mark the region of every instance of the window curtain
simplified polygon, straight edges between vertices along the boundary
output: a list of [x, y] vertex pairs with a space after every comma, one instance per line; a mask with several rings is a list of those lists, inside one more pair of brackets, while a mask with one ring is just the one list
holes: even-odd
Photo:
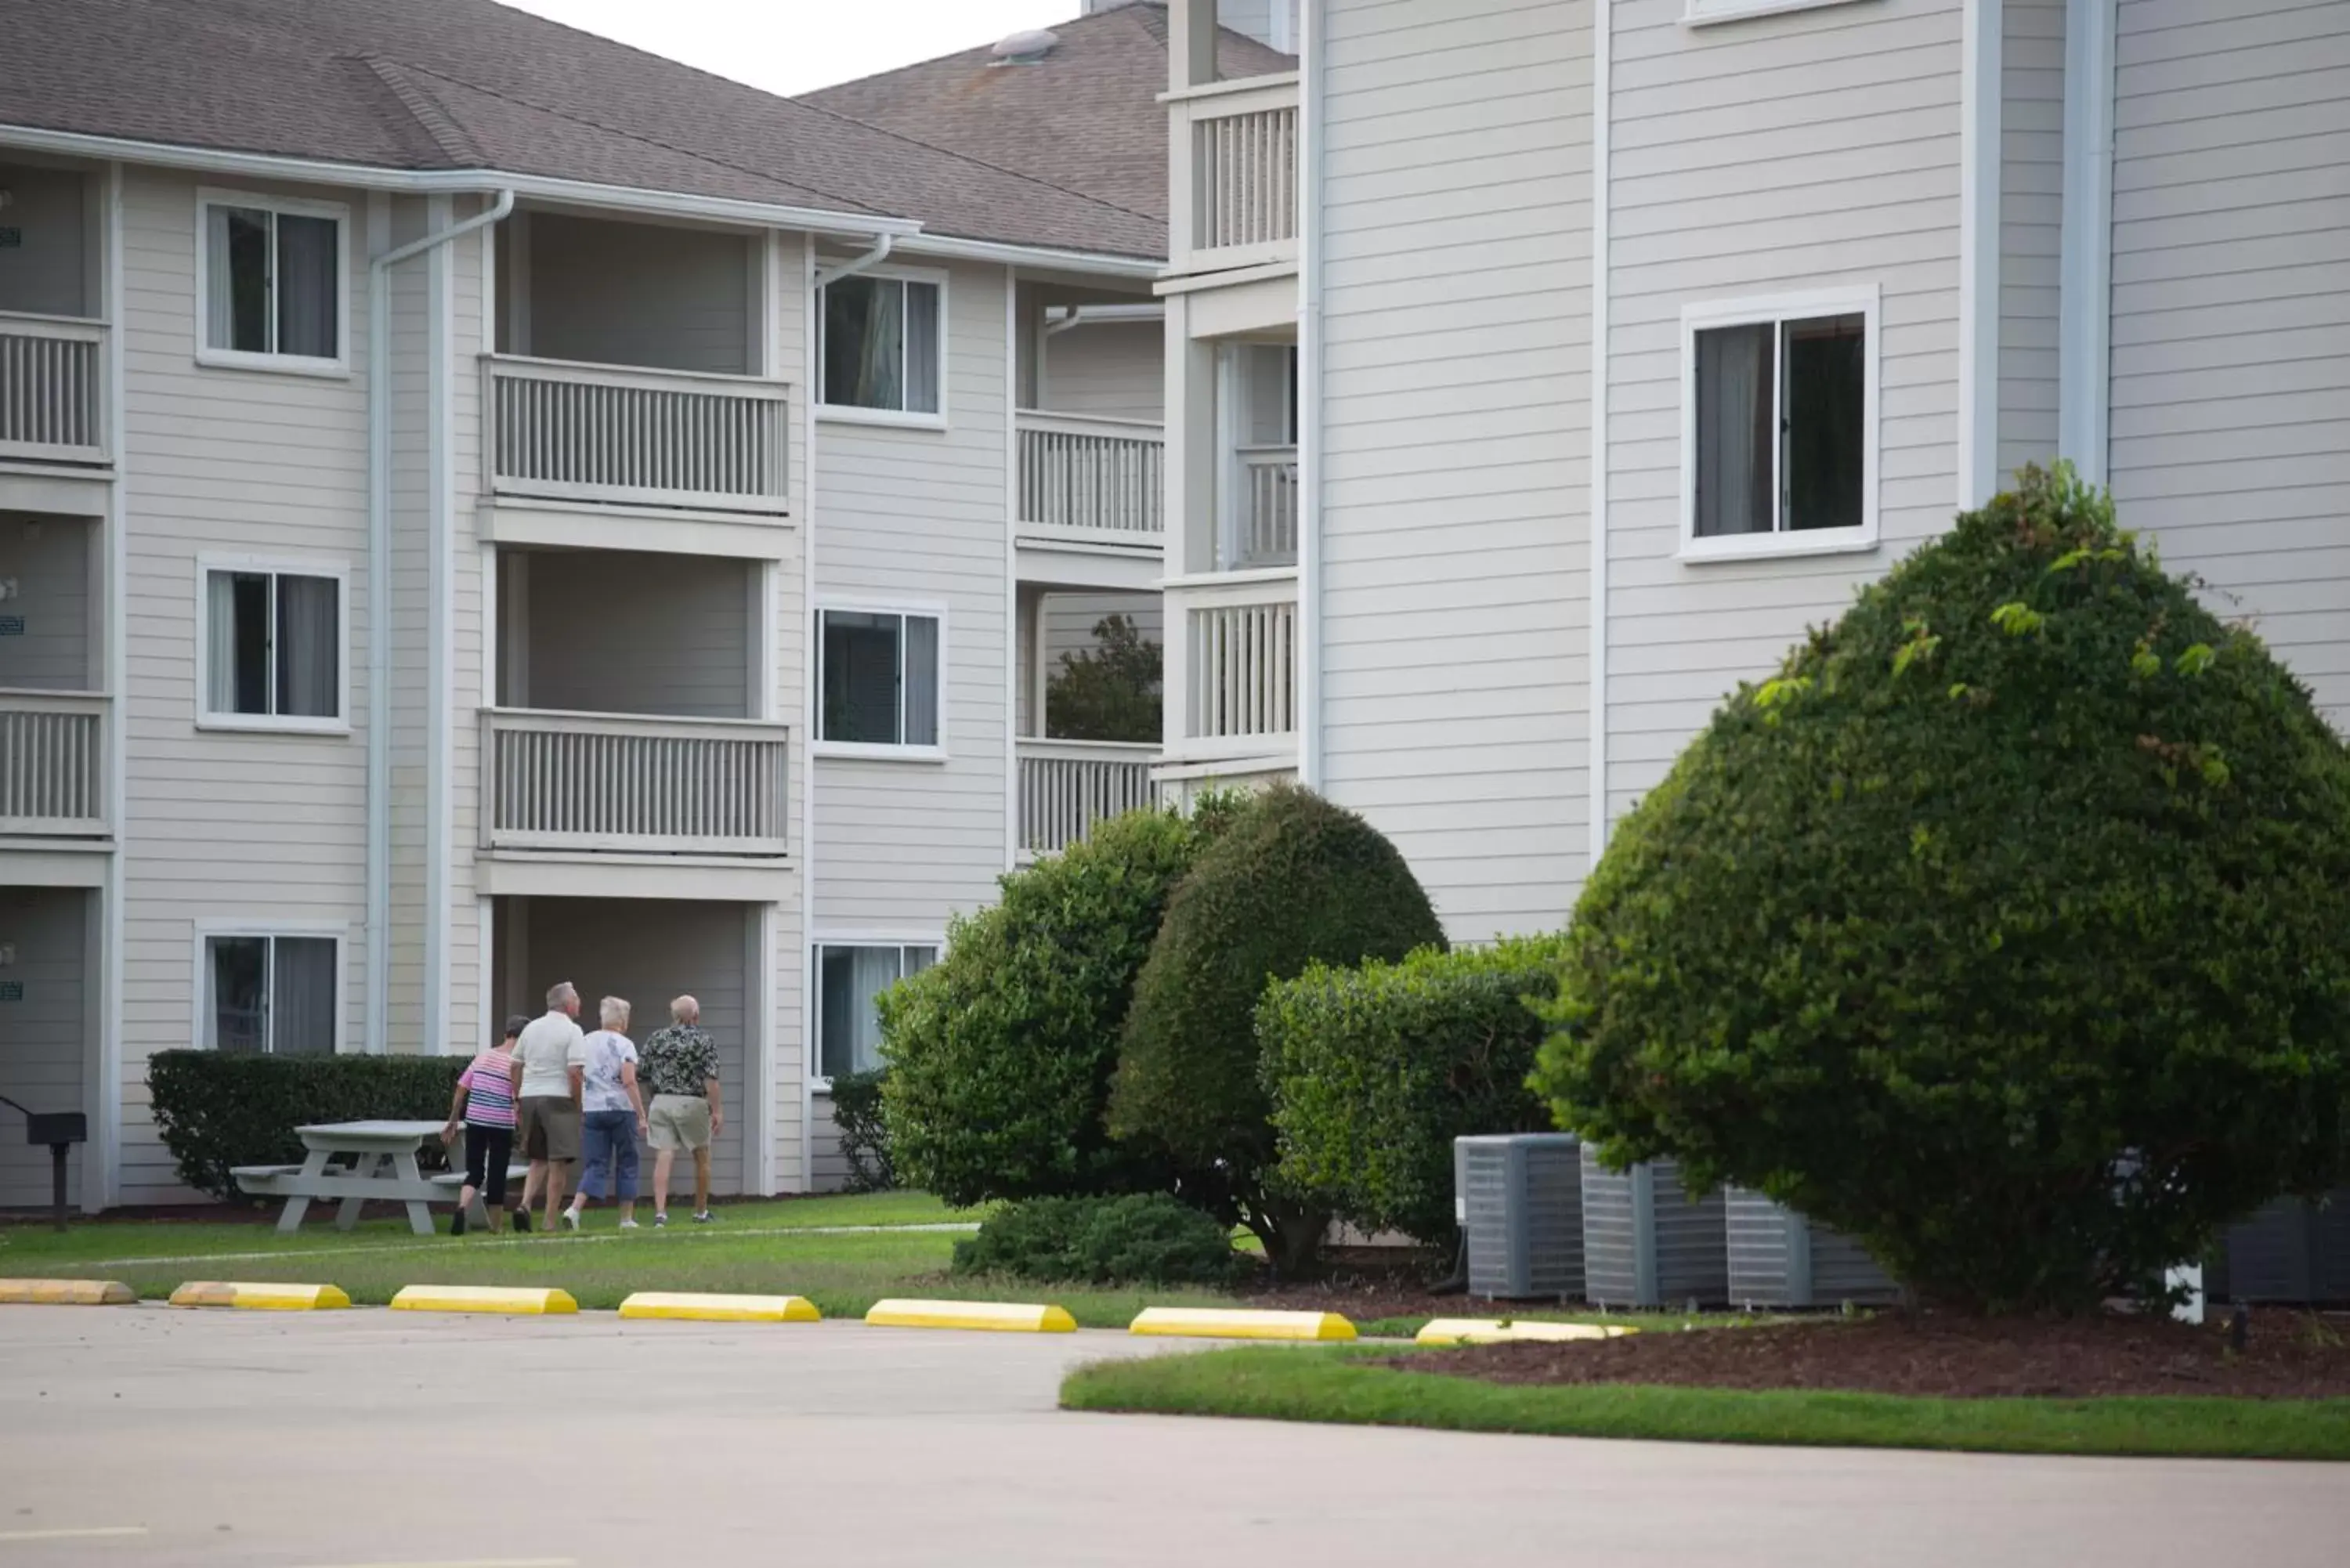
[[332, 359], [338, 353], [338, 224], [331, 219], [279, 214], [276, 218], [277, 248], [276, 256], [277, 352]]
[[903, 298], [904, 324], [905, 410], [915, 412], [936, 413], [941, 408], [939, 372], [942, 358], [940, 341], [940, 288], [932, 284], [903, 283], [898, 286]]
[[868, 298], [858, 364], [857, 404], [878, 409], [897, 410], [904, 407], [903, 365], [905, 357], [904, 286], [895, 280], [864, 280]]
[[1696, 534], [1705, 537], [1772, 532], [1774, 525], [1773, 437], [1772, 432], [1774, 325], [1758, 323], [1697, 333], [1695, 495]]
[[904, 620], [905, 707], [903, 740], [908, 745], [935, 745], [939, 743], [939, 624], [933, 618], [909, 616]]
[[206, 341], [209, 348], [261, 353], [269, 351], [267, 310], [271, 213], [260, 210], [216, 206], [206, 208]]
[[890, 947], [824, 947], [821, 964], [820, 1065], [827, 1078], [879, 1066], [879, 1027], [875, 998], [899, 977], [901, 956], [899, 948]]
[[267, 940], [251, 937], [214, 937], [207, 940], [210, 995], [207, 1047], [228, 1053], [255, 1053], [264, 1049], [266, 1033], [266, 992]]
[[286, 576], [277, 578], [276, 712], [285, 715], [322, 718], [338, 717], [339, 679], [338, 588], [335, 579]]
[[207, 659], [205, 709], [210, 713], [232, 713], [236, 711], [236, 579], [231, 573], [214, 572], [207, 576]]
[[275, 938], [274, 942], [269, 1050], [273, 1054], [326, 1054], [334, 1052], [336, 992], [335, 943], [330, 938]]

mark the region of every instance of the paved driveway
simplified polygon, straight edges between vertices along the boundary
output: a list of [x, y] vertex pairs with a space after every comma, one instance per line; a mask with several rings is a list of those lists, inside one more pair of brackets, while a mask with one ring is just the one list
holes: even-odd
[[625, 1324], [604, 1314], [546, 1322], [348, 1314], [200, 1314], [139, 1309], [0, 1308], [0, 1564], [521, 1568], [522, 1564], [1006, 1565], [1591, 1563], [1754, 1568], [1886, 1568], [1889, 1565], [2335, 1568], [2350, 1561], [2350, 1467], [2089, 1460], [1690, 1447], [1057, 1414], [1052, 1399], [1062, 1369], [1081, 1359], [1154, 1351], [1118, 1335], [975, 1335], [823, 1325]]

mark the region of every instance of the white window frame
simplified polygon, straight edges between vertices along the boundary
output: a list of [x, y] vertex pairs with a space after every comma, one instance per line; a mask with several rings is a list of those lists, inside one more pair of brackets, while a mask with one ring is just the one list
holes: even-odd
[[[192, 1002], [189, 1044], [194, 1049], [210, 1049], [213, 971], [208, 961], [211, 940], [221, 938], [267, 939], [328, 939], [336, 944], [333, 961], [336, 984], [332, 1054], [345, 1054], [349, 1005], [349, 926], [341, 923], [293, 921], [256, 919], [198, 920], [192, 927]], [[276, 1055], [265, 1046], [263, 1054]]]
[[[947, 944], [943, 932], [910, 935], [884, 932], [855, 931], [827, 933], [809, 939], [807, 957], [807, 979], [811, 1002], [808, 1018], [809, 1092], [816, 1096], [829, 1096], [833, 1076], [823, 1072], [823, 1022], [822, 968], [824, 952], [827, 948], [921, 947], [931, 950], [933, 966], [944, 960]], [[900, 979], [904, 974], [901, 951]]]
[[[194, 705], [196, 728], [210, 731], [334, 735], [350, 734], [350, 641], [349, 564], [340, 559], [203, 554], [197, 557], [194, 583], [195, 617]], [[209, 578], [215, 572], [282, 575], [333, 579], [337, 586], [338, 626], [338, 715], [333, 718], [268, 714], [221, 713], [209, 710], [211, 653]]]
[[943, 431], [949, 427], [949, 396], [951, 275], [943, 269], [879, 265], [851, 273], [850, 278], [869, 278], [932, 285], [938, 289], [938, 368], [939, 409], [935, 413], [873, 409], [825, 401], [824, 366], [825, 303], [822, 291], [830, 285], [819, 282], [814, 314], [816, 337], [812, 380], [816, 392], [813, 401], [816, 416], [821, 421], [876, 425], [906, 429]]
[[[810, 731], [811, 753], [820, 757], [929, 763], [948, 761], [949, 714], [948, 684], [951, 641], [948, 610], [943, 604], [906, 601], [867, 601], [825, 598], [816, 603], [810, 660], [815, 672], [815, 711]], [[936, 704], [938, 742], [930, 745], [837, 741], [823, 739], [824, 617], [834, 612], [932, 618], [937, 624]], [[901, 626], [899, 643], [902, 659], [905, 635]], [[900, 691], [903, 701], [904, 674], [901, 667]]]
[[[1879, 538], [1880, 368], [1882, 357], [1880, 289], [1874, 284], [1685, 305], [1680, 322], [1680, 558], [1689, 561], [1729, 560], [1856, 552], [1875, 549]], [[1862, 460], [1862, 520], [1857, 526], [1702, 537], [1697, 534], [1698, 337], [1700, 331], [1849, 315], [1864, 317], [1864, 396]], [[1783, 367], [1774, 383], [1783, 386]]]
[[1686, 0], [1680, 25], [1692, 29], [1737, 21], [1853, 4], [1858, 0]]
[[[203, 186], [197, 192], [194, 219], [195, 283], [193, 325], [197, 363], [210, 367], [340, 378], [350, 375], [350, 207], [345, 203]], [[240, 207], [296, 216], [330, 219], [336, 223], [336, 285], [337, 354], [331, 358], [242, 350], [215, 347], [209, 342], [209, 210], [214, 206]]]

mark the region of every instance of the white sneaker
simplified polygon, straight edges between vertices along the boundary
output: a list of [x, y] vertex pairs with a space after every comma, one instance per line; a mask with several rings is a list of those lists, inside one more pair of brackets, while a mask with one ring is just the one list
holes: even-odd
[[618, 1229], [624, 1231], [639, 1228], [639, 1222], [632, 1219], [624, 1219], [619, 1222]]
[[577, 1210], [567, 1208], [562, 1213], [561, 1217], [566, 1227], [570, 1231], [577, 1232], [580, 1226], [580, 1216]]

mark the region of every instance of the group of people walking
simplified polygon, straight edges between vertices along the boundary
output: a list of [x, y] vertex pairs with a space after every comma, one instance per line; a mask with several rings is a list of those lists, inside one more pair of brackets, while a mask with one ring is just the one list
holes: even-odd
[[[681, 1148], [692, 1157], [695, 1187], [694, 1220], [710, 1221], [711, 1145], [724, 1127], [716, 1044], [700, 1026], [700, 1005], [692, 995], [679, 996], [670, 1005], [671, 1023], [648, 1038], [641, 1052], [628, 1034], [632, 1011], [628, 1000], [607, 996], [598, 1003], [598, 1030], [583, 1033], [577, 1022], [582, 999], [566, 981], [549, 989], [543, 1017], [510, 1016], [499, 1042], [478, 1055], [458, 1080], [442, 1140], [453, 1147], [462, 1123], [465, 1137], [465, 1179], [451, 1232], [462, 1236], [475, 1197], [484, 1198], [493, 1231], [504, 1207], [509, 1163], [518, 1141], [529, 1165], [513, 1225], [529, 1231], [533, 1207], [544, 1199], [544, 1227], [577, 1229], [587, 1203], [608, 1196], [619, 1203], [620, 1229], [636, 1229], [639, 1137], [654, 1150], [654, 1225], [665, 1226], [675, 1156]], [[562, 1199], [575, 1164], [584, 1166], [568, 1207]]]

